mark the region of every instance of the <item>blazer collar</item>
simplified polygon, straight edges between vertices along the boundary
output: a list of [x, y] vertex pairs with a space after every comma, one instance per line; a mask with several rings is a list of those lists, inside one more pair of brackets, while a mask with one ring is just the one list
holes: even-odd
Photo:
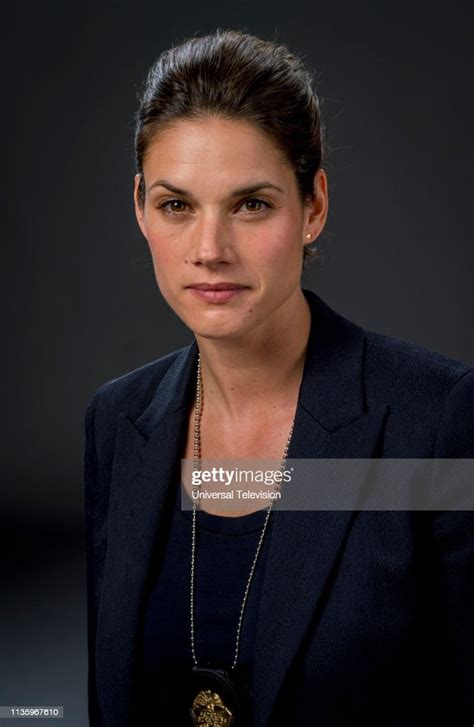
[[[124, 411], [120, 414], [115, 446], [108, 516], [107, 547], [97, 625], [96, 675], [99, 699], [105, 727], [127, 727], [132, 704], [136, 657], [135, 647], [154, 549], [173, 487], [179, 479], [179, 468], [189, 409], [193, 394], [198, 350], [194, 342], [179, 352], [143, 413], [133, 422]], [[317, 610], [326, 584], [353, 518], [357, 492], [345, 512], [274, 512], [256, 634], [255, 683], [256, 718], [259, 725], [266, 725], [292, 661]], [[385, 405], [366, 407], [363, 385], [363, 356], [365, 336], [363, 329], [334, 312], [314, 292], [303, 290], [311, 309], [311, 327], [288, 458], [372, 457], [388, 409]]]

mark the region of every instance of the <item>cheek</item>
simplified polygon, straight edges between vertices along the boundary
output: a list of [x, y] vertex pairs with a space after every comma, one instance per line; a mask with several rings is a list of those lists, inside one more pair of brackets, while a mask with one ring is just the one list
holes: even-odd
[[291, 267], [293, 262], [299, 265], [299, 258], [302, 254], [301, 247], [295, 233], [295, 226], [289, 226], [285, 229], [280, 226], [271, 233], [260, 239], [257, 248], [260, 260], [273, 267]]
[[177, 249], [178, 251], [176, 236], [172, 235], [164, 236], [164, 235], [148, 234], [148, 241], [150, 250], [155, 266], [161, 269], [168, 267], [177, 261]]

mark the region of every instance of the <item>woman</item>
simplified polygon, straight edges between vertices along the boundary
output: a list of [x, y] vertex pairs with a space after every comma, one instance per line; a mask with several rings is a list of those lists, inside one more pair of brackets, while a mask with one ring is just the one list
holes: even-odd
[[135, 199], [137, 221], [151, 251], [158, 288], [170, 306], [194, 334], [194, 343], [101, 386], [88, 407], [86, 418], [85, 491], [88, 558], [89, 697], [90, 725], [109, 727], [152, 724], [251, 725], [469, 725], [472, 721], [470, 639], [472, 635], [472, 518], [469, 512], [356, 511], [308, 511], [275, 511], [254, 501], [232, 513], [205, 504], [191, 512], [180, 509], [180, 459], [247, 458], [295, 459], [370, 458], [472, 458], [474, 369], [453, 360], [363, 329], [334, 312], [315, 294], [300, 287], [301, 268], [325, 224], [328, 210], [327, 178], [322, 166], [322, 125], [309, 71], [285, 47], [234, 31], [219, 32], [189, 41], [162, 54], [150, 72], [137, 117]]

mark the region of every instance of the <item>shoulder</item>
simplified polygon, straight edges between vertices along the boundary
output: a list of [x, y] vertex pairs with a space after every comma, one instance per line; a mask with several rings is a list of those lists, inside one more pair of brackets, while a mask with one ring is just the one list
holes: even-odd
[[366, 330], [366, 363], [368, 374], [377, 375], [383, 380], [390, 380], [392, 385], [401, 384], [405, 387], [421, 386], [432, 394], [438, 392], [443, 395], [462, 378], [474, 372], [474, 366], [462, 362], [418, 345], [376, 332]]
[[118, 400], [122, 406], [123, 403], [132, 404], [132, 410], [134, 401], [139, 405], [143, 399], [147, 399], [148, 395], [155, 390], [170, 367], [181, 354], [187, 351], [189, 347], [184, 347], [140, 366], [115, 378], [109, 380], [102, 384], [96, 392], [101, 398], [109, 400]]
[[124, 411], [133, 419], [139, 416], [153, 396], [157, 388], [169, 369], [180, 355], [189, 350], [189, 346], [176, 350], [112, 379], [105, 382], [95, 391], [87, 406], [86, 419], [94, 419], [96, 431], [108, 432], [108, 423], [117, 421], [119, 414]]
[[412, 435], [416, 432], [432, 442], [431, 446], [438, 456], [474, 456], [469, 454], [474, 442], [473, 422], [474, 400], [474, 366], [465, 363], [409, 342], [372, 331], [365, 331], [366, 341], [364, 380], [368, 403], [383, 401], [389, 405], [392, 421], [396, 422], [399, 436]]
[[[402, 396], [410, 391], [416, 397], [426, 395], [431, 398], [443, 397], [456, 383], [465, 377], [469, 378], [474, 370], [474, 366], [428, 349], [422, 346], [366, 328], [350, 318], [343, 315], [332, 308], [315, 293], [305, 288], [304, 292], [311, 308], [312, 316], [316, 322], [314, 334], [314, 356], [322, 356], [317, 352], [322, 348], [324, 357], [332, 364], [345, 359], [353, 359], [352, 369], [349, 365], [345, 367], [354, 380], [353, 384], [357, 387], [359, 372], [358, 365], [360, 361], [363, 384], [368, 395], [386, 397], [398, 394]], [[330, 383], [337, 386], [337, 380]]]

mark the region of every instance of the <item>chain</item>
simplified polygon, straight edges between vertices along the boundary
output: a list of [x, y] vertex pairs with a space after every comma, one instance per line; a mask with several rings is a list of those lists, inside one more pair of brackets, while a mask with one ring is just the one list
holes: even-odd
[[[239, 615], [233, 663], [230, 667], [232, 671], [237, 664], [239, 652], [241, 631], [246, 604], [251, 584], [273, 506], [273, 499], [268, 507], [266, 516], [248, 578]], [[190, 603], [191, 648], [194, 665], [198, 667], [195, 645], [195, 615], [194, 606], [195, 584], [196, 550], [196, 516], [197, 508], [196, 499], [193, 498], [192, 537], [191, 564]], [[199, 469], [201, 454], [200, 428], [202, 409], [202, 382], [200, 352], [198, 355], [194, 426], [193, 466], [194, 470]], [[281, 471], [284, 468], [293, 432], [294, 421], [290, 429], [281, 464]], [[275, 489], [280, 489], [278, 484]]]

